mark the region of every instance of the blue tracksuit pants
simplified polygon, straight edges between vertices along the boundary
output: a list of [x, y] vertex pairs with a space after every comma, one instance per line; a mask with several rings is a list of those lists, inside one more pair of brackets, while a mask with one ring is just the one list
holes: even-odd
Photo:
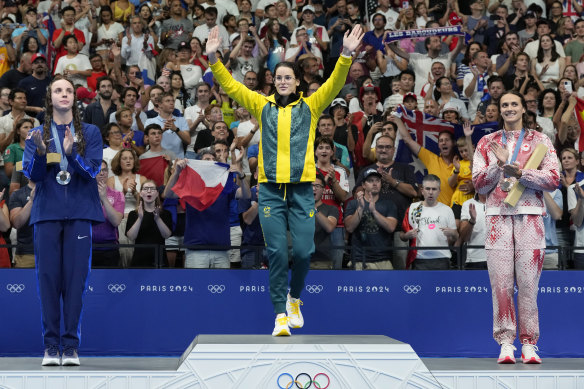
[[[84, 220], [39, 221], [34, 226], [35, 256], [37, 271], [39, 293], [41, 305], [41, 315], [44, 344], [78, 348], [80, 340], [80, 322], [82, 311], [82, 301], [86, 289], [91, 260], [92, 242], [92, 226], [90, 221]], [[61, 299], [63, 311], [64, 333], [60, 332], [61, 312]]]
[[289, 228], [292, 240], [292, 254], [293, 260], [290, 284], [290, 295], [295, 298], [299, 298], [309, 269], [310, 260], [314, 250], [314, 234], [315, 230], [314, 207], [314, 197], [311, 183], [278, 184], [270, 183], [260, 183], [258, 204], [259, 208], [258, 212], [267, 249], [270, 275], [270, 294], [275, 313], [285, 313], [288, 288], [288, 272], [289, 268], [288, 253], [287, 226]]

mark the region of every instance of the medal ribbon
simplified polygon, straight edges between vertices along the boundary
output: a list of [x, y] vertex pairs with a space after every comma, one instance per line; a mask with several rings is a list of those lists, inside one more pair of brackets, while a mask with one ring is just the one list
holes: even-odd
[[[68, 161], [65, 155], [63, 154], [61, 144], [56, 125], [54, 121], [52, 121], [51, 126], [51, 130], [56, 150], [61, 156], [60, 161], [60, 165], [61, 171], [67, 171]], [[73, 136], [75, 136], [75, 131], [74, 126], [72, 121], [69, 126], [69, 127]]]
[[[516, 160], [523, 141], [525, 133], [525, 129], [523, 128], [522, 128], [511, 158], [507, 163], [509, 164], [513, 164]], [[507, 148], [507, 139], [506, 134], [504, 129], [503, 128], [502, 135], [502, 139], [503, 143]], [[507, 174], [505, 177], [508, 178]]]

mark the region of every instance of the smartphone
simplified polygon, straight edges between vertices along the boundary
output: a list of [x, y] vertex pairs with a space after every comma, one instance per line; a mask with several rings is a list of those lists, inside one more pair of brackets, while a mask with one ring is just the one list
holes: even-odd
[[409, 1], [405, 0], [407, 1], [402, 1], [402, 9], [406, 9], [409, 8]]
[[495, 20], [500, 20], [500, 17], [498, 15], [494, 14], [493, 14], [491, 15], [490, 16], [490, 20], [497, 21]]
[[571, 93], [573, 92], [572, 83], [569, 81], [564, 81], [564, 85], [565, 89], [567, 92]]

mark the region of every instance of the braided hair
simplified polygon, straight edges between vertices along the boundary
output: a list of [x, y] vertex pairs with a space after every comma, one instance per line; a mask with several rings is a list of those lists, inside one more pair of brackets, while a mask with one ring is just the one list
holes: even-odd
[[43, 140], [47, 148], [52, 136], [51, 125], [53, 121], [52, 87], [55, 82], [61, 80], [65, 80], [72, 85], [74, 90], [73, 97], [72, 113], [73, 119], [73, 125], [75, 129], [75, 134], [77, 146], [77, 153], [82, 156], [84, 155], [86, 145], [86, 141], [82, 130], [81, 115], [77, 103], [77, 99], [75, 91], [75, 85], [70, 79], [65, 76], [58, 74], [52, 80], [48, 87], [45, 102], [45, 119], [43, 127]]

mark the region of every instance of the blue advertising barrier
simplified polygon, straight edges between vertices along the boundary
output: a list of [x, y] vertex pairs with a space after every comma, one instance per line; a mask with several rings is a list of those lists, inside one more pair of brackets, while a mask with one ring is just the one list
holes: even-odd
[[[274, 318], [268, 290], [268, 272], [259, 270], [95, 270], [91, 273], [82, 322], [82, 340], [80, 351], [84, 356], [180, 356], [197, 334], [270, 334], [273, 328]], [[410, 344], [421, 357], [495, 357], [500, 349], [492, 338], [492, 314], [491, 291], [487, 271], [310, 271], [302, 297], [304, 304], [302, 308], [306, 322], [304, 328], [293, 330], [293, 334], [374, 334], [385, 335]], [[539, 298], [541, 339], [539, 345], [542, 357], [584, 357], [584, 271], [544, 271], [541, 278]], [[35, 271], [11, 269], [0, 271], [0, 356], [39, 356], [42, 351], [40, 313]]]

